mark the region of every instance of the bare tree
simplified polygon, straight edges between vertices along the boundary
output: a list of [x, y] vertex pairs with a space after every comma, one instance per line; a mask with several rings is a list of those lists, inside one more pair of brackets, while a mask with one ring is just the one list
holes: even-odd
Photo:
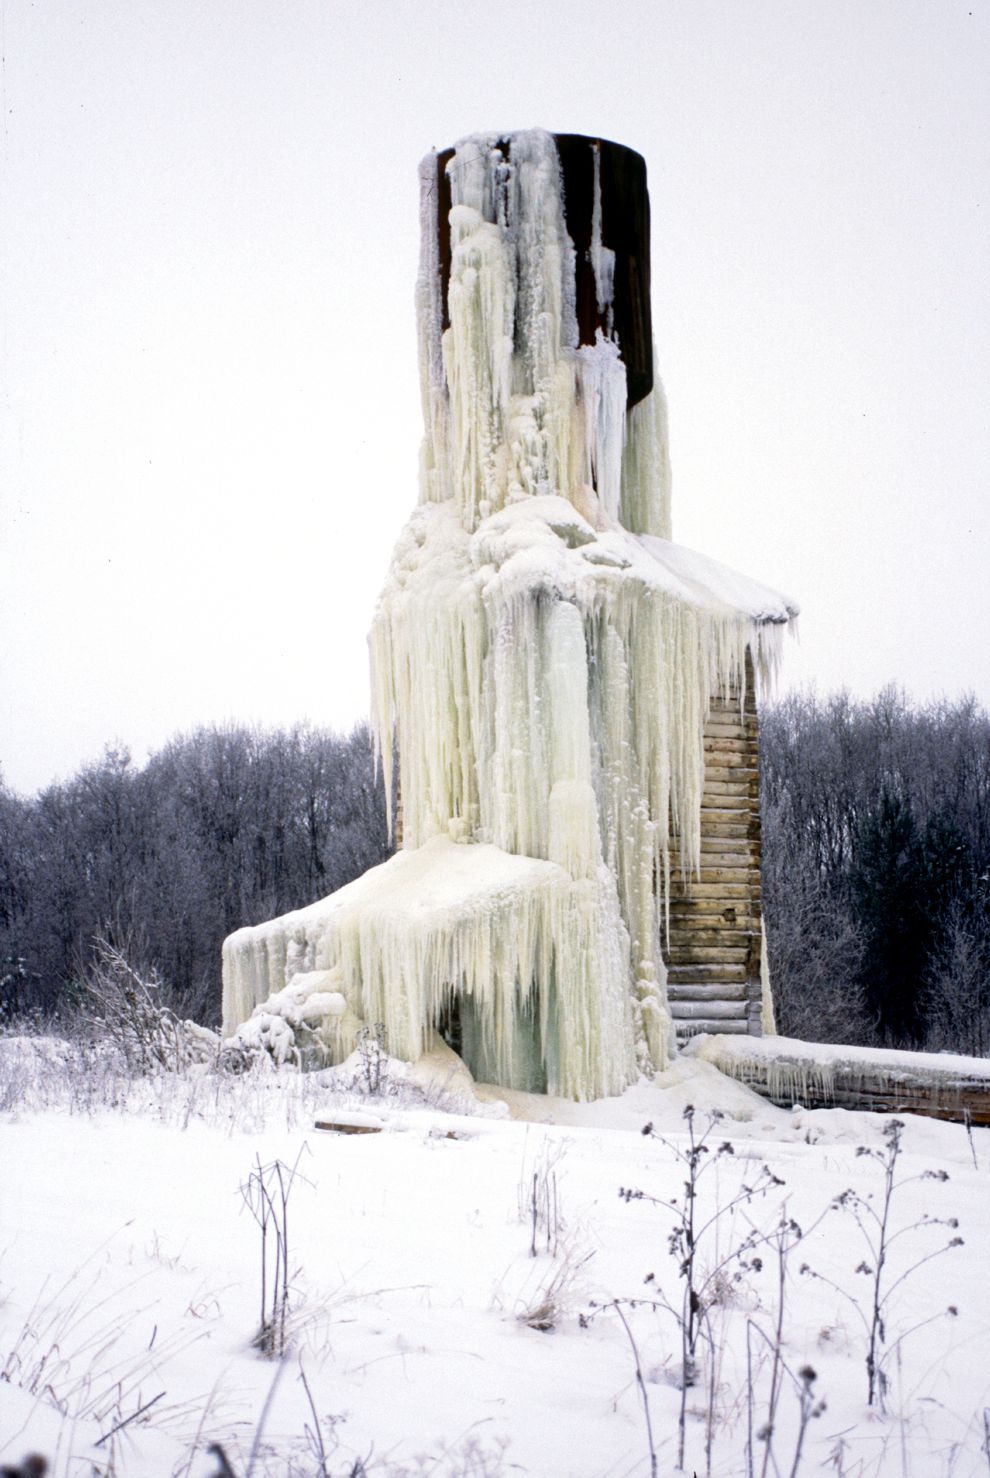
[[990, 1056], [990, 936], [985, 905], [975, 907], [956, 897], [949, 906], [940, 944], [930, 959], [924, 1013], [927, 1028], [925, 1046], [930, 1050], [954, 1050], [982, 1057]]
[[990, 958], [990, 916], [983, 879], [990, 871], [990, 717], [971, 699], [912, 708], [896, 689], [887, 689], [869, 702], [856, 702], [847, 695], [794, 694], [764, 710], [761, 739], [764, 837], [764, 908], [780, 1030], [818, 1039], [932, 1044], [966, 1050], [981, 1038], [968, 1029], [963, 999], [977, 1004], [981, 961]]
[[367, 728], [343, 736], [304, 727], [273, 733], [227, 725], [178, 737], [138, 769], [124, 750], [108, 749], [101, 761], [28, 801], [0, 789], [0, 980], [16, 1011], [77, 999], [93, 956], [93, 937], [99, 933], [117, 950], [131, 951], [169, 983], [173, 1005], [179, 1013], [209, 1023], [219, 1012], [220, 945], [231, 930], [306, 904], [341, 886], [388, 855], [384, 797], [374, 772]]

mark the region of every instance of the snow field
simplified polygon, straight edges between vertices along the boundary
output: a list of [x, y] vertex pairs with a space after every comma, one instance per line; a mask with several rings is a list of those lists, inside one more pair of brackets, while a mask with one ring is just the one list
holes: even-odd
[[[727, 1111], [712, 1140], [735, 1145], [702, 1180], [699, 1208], [724, 1204], [767, 1163], [785, 1185], [717, 1221], [698, 1255], [711, 1268], [755, 1227], [770, 1232], [783, 1212], [808, 1228], [846, 1188], [878, 1195], [882, 1170], [859, 1146], [882, 1147], [883, 1118], [840, 1111], [778, 1111], [703, 1063], [682, 1060], [651, 1084], [642, 1079], [620, 1098], [585, 1104], [506, 1093], [512, 1111], [557, 1122], [518, 1121], [500, 1103], [453, 1115], [402, 1092], [371, 1101], [341, 1090], [339, 1076], [263, 1073], [228, 1082], [205, 1077], [110, 1084], [117, 1108], [93, 1090], [86, 1110], [64, 1071], [0, 1118], [0, 1372], [0, 1462], [39, 1447], [55, 1458], [55, 1474], [96, 1473], [207, 1475], [206, 1443], [219, 1439], [239, 1474], [245, 1471], [277, 1369], [251, 1349], [259, 1318], [258, 1233], [239, 1196], [256, 1159], [293, 1164], [305, 1143], [289, 1207], [293, 1342], [266, 1415], [254, 1473], [319, 1473], [305, 1430], [315, 1424], [298, 1371], [305, 1369], [335, 1476], [363, 1457], [369, 1473], [524, 1473], [559, 1478], [649, 1474], [645, 1424], [630, 1345], [613, 1311], [579, 1322], [595, 1305], [660, 1293], [677, 1305], [682, 1288], [666, 1245], [674, 1216], [645, 1200], [622, 1201], [620, 1186], [665, 1199], [682, 1194], [683, 1168], [669, 1146], [640, 1132], [647, 1120], [675, 1146], [685, 1144], [683, 1108], [693, 1102], [699, 1130], [715, 1103]], [[981, 1450], [990, 1298], [978, 1251], [990, 1164], [986, 1133], [929, 1121], [907, 1120], [898, 1177], [945, 1168], [949, 1181], [915, 1180], [894, 1196], [893, 1223], [898, 1230], [922, 1216], [958, 1218], [958, 1233], [941, 1226], [903, 1235], [891, 1247], [893, 1276], [956, 1234], [967, 1240], [906, 1279], [890, 1308], [888, 1347], [913, 1324], [934, 1320], [894, 1351], [888, 1414], [866, 1408], [865, 1333], [844, 1289], [866, 1306], [868, 1279], [854, 1271], [868, 1253], [852, 1215], [829, 1210], [787, 1266], [783, 1354], [793, 1370], [810, 1363], [827, 1410], [809, 1425], [801, 1473], [829, 1463], [849, 1474], [983, 1474]], [[703, 1345], [699, 1384], [688, 1392], [687, 1470], [703, 1472], [708, 1373], [715, 1368], [712, 1472], [745, 1474], [747, 1320], [770, 1332], [776, 1317], [776, 1266], [763, 1246], [763, 1268], [736, 1281], [729, 1261], [712, 1308], [714, 1363]], [[680, 1335], [670, 1314], [624, 1304], [645, 1381], [661, 1473], [675, 1470]], [[532, 1176], [551, 1163], [559, 1215], [556, 1251], [530, 1256]], [[798, 1403], [786, 1380], [774, 1449], [781, 1472], [791, 1471]], [[24, 1326], [37, 1330], [35, 1363], [59, 1334], [37, 1395], [23, 1389], [33, 1353]], [[314, 1131], [314, 1119], [361, 1118], [383, 1132], [353, 1136]], [[563, 1287], [545, 1333], [525, 1324], [555, 1282]], [[100, 1448], [92, 1446], [111, 1426], [157, 1396], [156, 1404]], [[755, 1371], [754, 1423], [763, 1422], [770, 1365]]]

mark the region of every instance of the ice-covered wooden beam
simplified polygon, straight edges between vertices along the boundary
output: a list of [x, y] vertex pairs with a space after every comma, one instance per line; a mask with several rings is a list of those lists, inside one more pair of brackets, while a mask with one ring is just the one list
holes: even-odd
[[990, 1061], [970, 1057], [806, 1042], [782, 1037], [763, 1039], [718, 1035], [696, 1036], [685, 1049], [782, 1107], [838, 1108], [887, 1113], [912, 1113], [975, 1125], [990, 1125]]

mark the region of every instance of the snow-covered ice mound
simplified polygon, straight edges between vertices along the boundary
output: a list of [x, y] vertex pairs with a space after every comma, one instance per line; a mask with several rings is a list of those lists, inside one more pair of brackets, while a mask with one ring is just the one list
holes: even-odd
[[[338, 1060], [352, 1051], [361, 1022], [382, 1022], [390, 1052], [414, 1062], [432, 1045], [432, 1026], [457, 994], [468, 1057], [481, 1066], [480, 1077], [577, 1097], [588, 1075], [617, 1093], [634, 1074], [632, 1065], [609, 1057], [609, 1044], [627, 1035], [622, 1015], [629, 1010], [616, 960], [606, 957], [612, 940], [599, 934], [598, 882], [576, 881], [555, 863], [506, 853], [491, 844], [464, 844], [436, 836], [416, 850], [404, 850], [324, 900], [257, 927], [239, 930], [225, 942], [225, 1031], [246, 1022], [238, 1036], [248, 1043], [268, 1037], [286, 1036], [294, 1020], [323, 1027], [325, 1038]], [[554, 1054], [556, 1039], [581, 1041], [583, 1050], [573, 1060]], [[615, 986], [610, 996], [601, 987], [611, 977]], [[532, 1041], [546, 1048], [533, 1060]]]

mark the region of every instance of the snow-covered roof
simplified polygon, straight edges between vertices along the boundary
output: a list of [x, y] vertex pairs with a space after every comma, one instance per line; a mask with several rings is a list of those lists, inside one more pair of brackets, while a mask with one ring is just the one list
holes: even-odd
[[785, 623], [797, 618], [800, 608], [795, 600], [704, 554], [672, 541], [647, 535], [632, 536], [663, 569], [677, 578], [681, 587], [694, 595], [702, 605], [728, 606], [758, 623]]

